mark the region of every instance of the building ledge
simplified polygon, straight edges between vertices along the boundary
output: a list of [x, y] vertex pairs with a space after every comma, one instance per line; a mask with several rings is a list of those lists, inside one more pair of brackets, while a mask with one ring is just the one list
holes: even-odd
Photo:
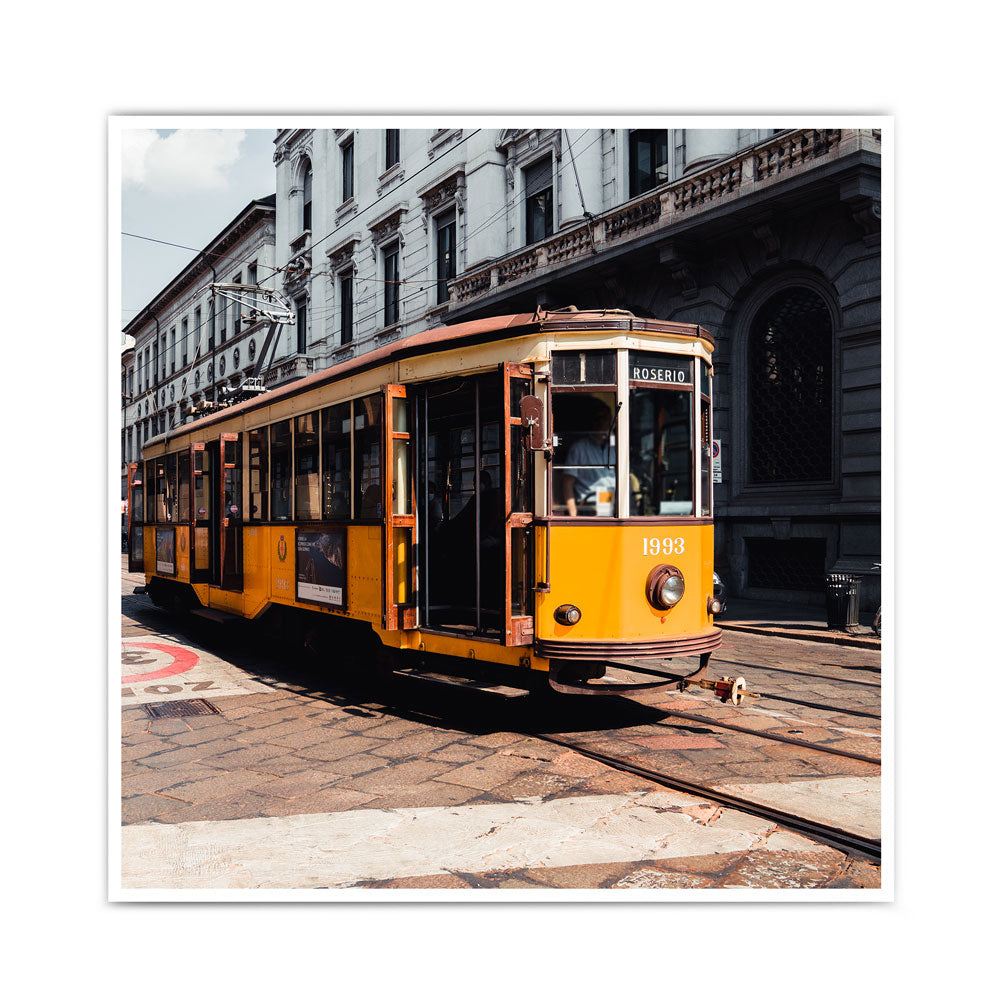
[[566, 228], [540, 242], [465, 273], [450, 284], [453, 313], [501, 291], [506, 292], [548, 276], [566, 267], [648, 238], [652, 238], [712, 210], [750, 199], [773, 187], [792, 181], [818, 168], [854, 153], [880, 154], [880, 130], [800, 129], [777, 135], [675, 181], [660, 186], [606, 212], [581, 225]]

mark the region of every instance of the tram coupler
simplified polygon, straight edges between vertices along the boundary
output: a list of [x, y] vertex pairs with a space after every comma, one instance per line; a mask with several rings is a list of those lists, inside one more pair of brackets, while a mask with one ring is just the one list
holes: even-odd
[[690, 682], [691, 684], [713, 692], [721, 701], [730, 703], [736, 706], [740, 706], [745, 698], [757, 698], [761, 695], [747, 691], [746, 682], [743, 677], [724, 677], [720, 679], [701, 679]]

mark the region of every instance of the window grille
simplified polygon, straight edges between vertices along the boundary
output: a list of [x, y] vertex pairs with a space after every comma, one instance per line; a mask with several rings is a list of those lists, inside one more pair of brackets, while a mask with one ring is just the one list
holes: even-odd
[[828, 309], [816, 293], [804, 287], [793, 287], [773, 295], [753, 318], [748, 347], [749, 425], [749, 483], [760, 484], [831, 480], [832, 476], [833, 411], [832, 406], [832, 324]]

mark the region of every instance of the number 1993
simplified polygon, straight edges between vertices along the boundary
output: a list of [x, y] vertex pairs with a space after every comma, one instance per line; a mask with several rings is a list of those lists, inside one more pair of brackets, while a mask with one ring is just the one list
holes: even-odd
[[682, 554], [684, 551], [684, 539], [680, 537], [673, 538], [667, 537], [662, 539], [658, 538], [643, 538], [643, 555], [663, 555]]

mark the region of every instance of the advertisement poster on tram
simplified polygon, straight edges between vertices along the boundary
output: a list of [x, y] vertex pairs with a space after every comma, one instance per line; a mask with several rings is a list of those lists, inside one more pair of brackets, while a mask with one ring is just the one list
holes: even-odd
[[155, 545], [156, 557], [156, 571], [171, 575], [175, 575], [175, 534], [174, 527], [168, 528], [157, 528]]
[[296, 534], [296, 592], [299, 599], [330, 605], [342, 609], [345, 605], [346, 528], [319, 531], [299, 529]]

